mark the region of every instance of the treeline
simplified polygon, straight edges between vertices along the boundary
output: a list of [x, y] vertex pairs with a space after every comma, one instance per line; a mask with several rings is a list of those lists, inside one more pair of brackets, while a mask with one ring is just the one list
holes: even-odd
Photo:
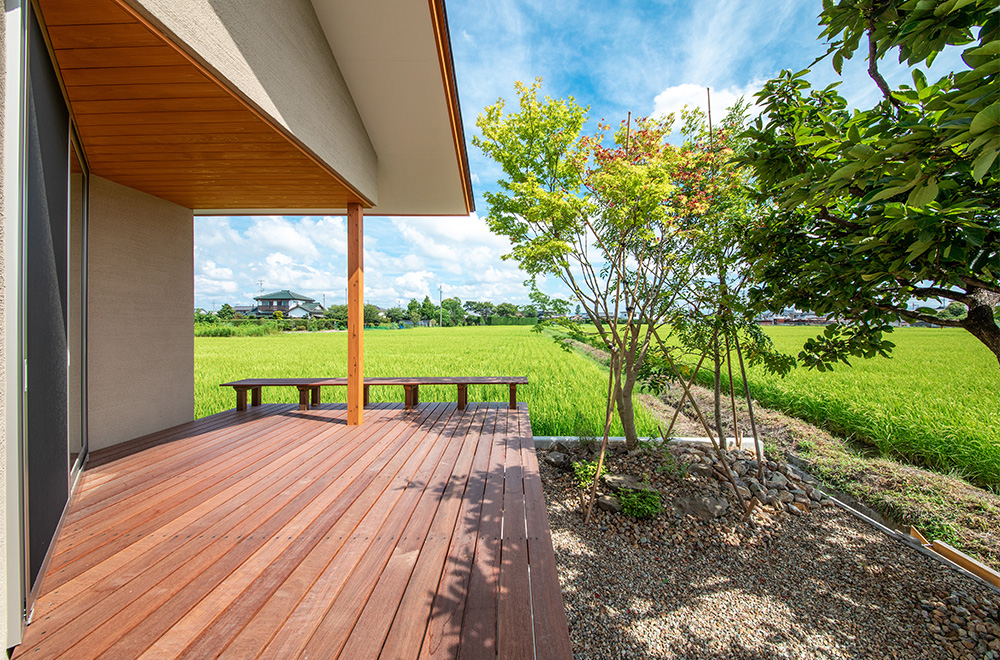
[[[496, 304], [486, 301], [462, 301], [456, 297], [444, 299], [439, 307], [427, 295], [421, 302], [414, 298], [405, 307], [397, 306], [383, 311], [373, 304], [364, 305], [364, 323], [366, 327], [400, 326], [407, 323], [451, 327], [469, 325], [534, 325], [538, 322], [539, 310], [533, 305], [518, 306], [508, 302]], [[316, 331], [330, 329], [346, 329], [348, 322], [348, 305], [330, 305], [321, 319], [284, 318], [279, 310], [270, 318], [246, 318], [235, 312], [229, 304], [223, 304], [218, 312], [195, 312], [195, 336], [257, 336], [292, 330]]]

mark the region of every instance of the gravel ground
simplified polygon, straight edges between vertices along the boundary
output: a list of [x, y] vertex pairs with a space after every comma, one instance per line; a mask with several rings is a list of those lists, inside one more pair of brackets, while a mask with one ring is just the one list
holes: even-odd
[[[590, 525], [584, 526], [579, 494], [571, 472], [551, 466], [540, 451], [542, 477], [575, 658], [683, 658], [796, 659], [927, 658], [1000, 659], [1000, 595], [897, 542], [836, 507], [825, 506], [794, 515], [775, 506], [757, 508], [749, 525], [725, 515], [706, 521], [674, 512], [670, 503], [692, 496], [731, 497], [717, 480], [676, 470], [678, 463], [655, 450], [629, 456], [621, 452], [609, 456], [609, 472], [644, 478], [661, 493], [665, 508], [656, 518], [642, 521], [596, 509]], [[656, 469], [664, 459], [669, 470]]]

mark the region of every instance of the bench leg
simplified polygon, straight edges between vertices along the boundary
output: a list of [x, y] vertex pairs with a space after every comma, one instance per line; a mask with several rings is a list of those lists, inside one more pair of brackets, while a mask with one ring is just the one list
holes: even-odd
[[310, 386], [297, 386], [299, 391], [299, 410], [304, 411], [309, 409], [309, 394]]
[[365, 384], [363, 390], [363, 407], [368, 407], [370, 402], [369, 393], [369, 385]]
[[259, 386], [251, 388], [251, 406], [260, 406], [262, 403], [262, 387]]
[[316, 407], [320, 405], [320, 394], [321, 386], [315, 386], [311, 388], [311, 400], [310, 402], [313, 407]]
[[411, 385], [404, 385], [404, 410], [410, 410], [414, 407], [415, 391], [415, 386]]
[[237, 399], [236, 408], [237, 411], [245, 411], [247, 407], [247, 388], [237, 387], [236, 390], [236, 395]]
[[419, 385], [413, 385], [413, 406], [416, 407], [419, 403]]
[[516, 409], [517, 405], [516, 384], [511, 383], [509, 386], [509, 405], [510, 409]]
[[460, 411], [465, 411], [467, 404], [467, 385], [462, 384], [458, 384], [457, 387], [458, 392], [457, 397], [457, 409]]

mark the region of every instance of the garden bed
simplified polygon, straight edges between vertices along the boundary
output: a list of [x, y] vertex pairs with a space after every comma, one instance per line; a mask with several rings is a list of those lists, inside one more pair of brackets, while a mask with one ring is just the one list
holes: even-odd
[[[660, 494], [665, 509], [647, 521], [596, 509], [589, 525], [584, 524], [575, 472], [549, 464], [550, 453], [540, 451], [542, 476], [565, 604], [576, 658], [955, 658], [1000, 659], [1000, 594], [891, 538], [836, 507], [824, 506], [815, 497], [792, 513], [780, 499], [756, 510], [750, 523], [742, 522], [734, 497], [710, 471], [711, 457], [692, 459], [686, 449], [675, 447], [673, 452], [650, 448], [629, 455], [619, 448], [608, 456], [608, 472], [634, 476]], [[697, 498], [726, 499], [728, 506], [699, 518], [674, 505]], [[789, 478], [789, 489], [805, 493], [804, 486]], [[570, 454], [569, 461], [589, 457]]]

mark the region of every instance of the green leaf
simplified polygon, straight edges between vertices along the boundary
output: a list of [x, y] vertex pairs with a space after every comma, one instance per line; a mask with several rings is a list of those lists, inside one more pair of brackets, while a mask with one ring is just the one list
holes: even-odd
[[918, 92], [923, 90], [927, 85], [927, 81], [924, 73], [919, 69], [914, 69], [912, 73], [913, 80], [916, 88]]
[[970, 131], [975, 134], [981, 133], [1000, 126], [1000, 102], [997, 102], [980, 111], [973, 119], [970, 127]]
[[830, 180], [833, 181], [848, 177], [863, 168], [864, 164], [863, 162], [857, 161], [848, 164], [840, 168], [830, 176]]
[[912, 207], [922, 207], [934, 200], [937, 196], [939, 189], [934, 179], [932, 179], [923, 184], [913, 189], [907, 199], [907, 204]]
[[977, 182], [981, 181], [990, 168], [996, 158], [1000, 153], [1000, 149], [981, 153], [973, 163], [973, 177]]
[[911, 188], [915, 184], [911, 183], [905, 185], [888, 188], [883, 190], [870, 199], [867, 203], [872, 203], [886, 199], [902, 193]]

